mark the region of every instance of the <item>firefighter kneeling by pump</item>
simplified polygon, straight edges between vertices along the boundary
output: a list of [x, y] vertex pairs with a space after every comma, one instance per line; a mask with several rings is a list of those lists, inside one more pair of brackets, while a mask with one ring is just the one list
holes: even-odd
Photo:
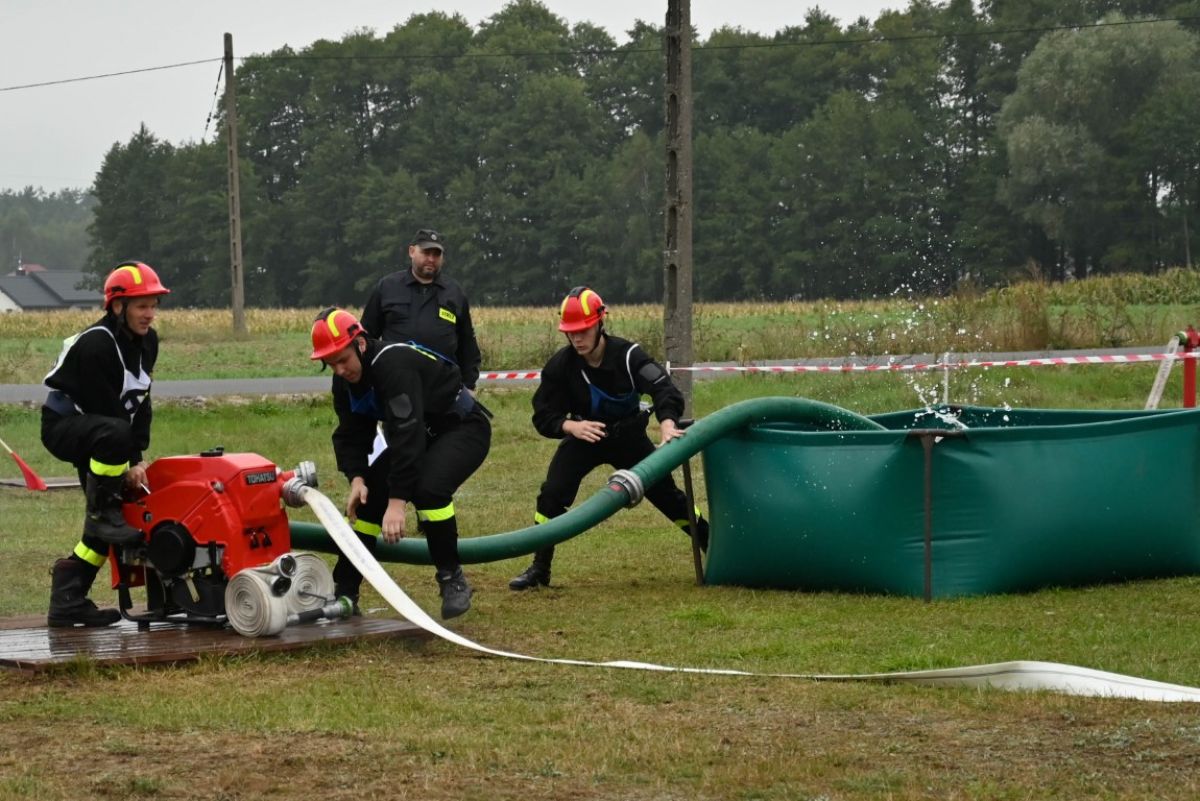
[[44, 382], [50, 390], [42, 409], [42, 442], [52, 455], [75, 466], [87, 499], [82, 538], [68, 557], [57, 560], [52, 569], [52, 588], [47, 622], [50, 627], [105, 626], [118, 622], [121, 613], [114, 609], [99, 609], [87, 595], [112, 546], [129, 545], [142, 539], [141, 532], [125, 523], [122, 512], [122, 488], [145, 483], [146, 467], [141, 455], [149, 447], [152, 413], [150, 395], [151, 378], [158, 352], [158, 337], [152, 325], [158, 310], [160, 297], [170, 292], [149, 265], [127, 261], [113, 270], [104, 283], [105, 315], [92, 326], [64, 341], [63, 349]]
[[[332, 437], [337, 466], [351, 484], [345, 508], [348, 521], [366, 547], [374, 553], [378, 535], [391, 544], [406, 536], [406, 505], [410, 500], [416, 509], [418, 524], [426, 539], [442, 600], [441, 616], [448, 620], [469, 610], [472, 590], [462, 571], [457, 548], [458, 532], [452, 496], [483, 462], [490, 448], [491, 428], [487, 413], [463, 384], [460, 371], [453, 362], [415, 343], [388, 343], [371, 338], [351, 313], [332, 307], [321, 312], [313, 322], [311, 359], [321, 361], [334, 371], [331, 390], [338, 423]], [[333, 570], [336, 595], [350, 597], [357, 604], [362, 575], [342, 553]], [[387, 448], [372, 452], [378, 426]]]

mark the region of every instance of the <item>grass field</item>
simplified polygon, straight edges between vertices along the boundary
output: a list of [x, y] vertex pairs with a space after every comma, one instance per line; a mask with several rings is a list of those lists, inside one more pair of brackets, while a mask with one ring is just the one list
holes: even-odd
[[[1200, 721], [1193, 706], [982, 691], [651, 673], [531, 664], [484, 657], [440, 641], [423, 644], [377, 643], [153, 669], [98, 669], [83, 662], [39, 678], [0, 673], [0, 799], [150, 798], [693, 799], [1192, 799], [1200, 795]], [[644, 504], [561, 546], [550, 589], [517, 595], [505, 587], [525, 558], [468, 568], [477, 593], [473, 610], [451, 627], [486, 645], [535, 655], [778, 672], [856, 673], [955, 666], [1013, 659], [1058, 661], [1189, 685], [1200, 685], [1200, 578], [1190, 577], [925, 603], [908, 598], [694, 586], [688, 542]], [[340, 503], [346, 484], [334, 471], [328, 438], [334, 421], [327, 397], [289, 399], [245, 398], [213, 403], [158, 403], [151, 456], [196, 452], [213, 445], [261, 453], [284, 467], [314, 459], [329, 497]], [[484, 399], [497, 415], [492, 453], [455, 500], [468, 537], [525, 527], [553, 442], [535, 437], [529, 422], [529, 390], [488, 389]], [[48, 592], [47, 566], [76, 542], [82, 503], [78, 490], [36, 493], [4, 488], [0, 490], [0, 615], [43, 612]], [[962, 371], [951, 375], [950, 399], [984, 405], [1140, 409], [1154, 377], [1154, 365]], [[697, 383], [695, 407], [700, 416], [746, 397], [800, 394], [868, 414], [917, 407], [941, 394], [941, 376], [911, 375], [751, 376]], [[40, 449], [35, 410], [0, 406], [0, 435], [44, 476], [70, 472]], [[427, 610], [438, 608], [430, 568], [389, 564], [388, 570]], [[217, 350], [215, 343], [179, 335], [197, 353]], [[1179, 405], [1178, 374], [1168, 386], [1163, 406]], [[598, 470], [580, 492], [587, 498], [604, 478]], [[284, 353], [284, 346], [270, 343], [258, 352]]]

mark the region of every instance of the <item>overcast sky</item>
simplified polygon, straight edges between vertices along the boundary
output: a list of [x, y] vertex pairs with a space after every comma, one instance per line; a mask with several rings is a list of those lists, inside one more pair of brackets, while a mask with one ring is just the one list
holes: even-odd
[[[337, 40], [351, 30], [367, 27], [382, 35], [413, 15], [433, 10], [460, 14], [475, 26], [503, 8], [505, 0], [455, 0], [438, 4], [419, 0], [209, 0], [200, 3], [177, 0], [0, 0], [0, 190], [34, 186], [49, 190], [89, 187], [106, 153], [115, 142], [125, 143], [142, 122], [160, 139], [178, 143], [199, 140], [204, 135], [217, 84], [219, 61], [165, 70], [42, 87], [6, 90], [17, 86], [223, 57], [223, 33], [232, 33], [235, 57], [269, 52], [286, 44], [299, 49], [320, 38]], [[818, 6], [846, 23], [863, 16], [873, 20], [882, 9], [903, 9], [908, 2], [897, 0], [691, 0], [691, 17], [702, 38], [724, 24], [769, 34], [789, 25], [800, 25], [809, 7]], [[547, 7], [570, 24], [586, 21], [605, 27], [619, 43], [628, 40], [624, 33], [639, 19], [661, 25], [668, 3], [649, 0], [543, 0]]]

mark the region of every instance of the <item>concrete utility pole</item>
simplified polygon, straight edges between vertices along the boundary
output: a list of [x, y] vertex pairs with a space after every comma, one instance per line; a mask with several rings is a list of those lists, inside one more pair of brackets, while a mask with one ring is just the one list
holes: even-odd
[[240, 218], [240, 193], [236, 98], [236, 85], [233, 55], [232, 34], [224, 33], [225, 106], [227, 129], [228, 188], [228, 201], [230, 228], [231, 283], [232, 283], [231, 299], [234, 333], [246, 334], [244, 308], [243, 260]]
[[[690, 0], [669, 0], [664, 33], [666, 56], [666, 181], [664, 279], [664, 336], [665, 356], [672, 368], [693, 366], [692, 303], [693, 299], [692, 224], [692, 94]], [[684, 394], [687, 411], [691, 411], [693, 376], [690, 370], [673, 374], [673, 380]]]

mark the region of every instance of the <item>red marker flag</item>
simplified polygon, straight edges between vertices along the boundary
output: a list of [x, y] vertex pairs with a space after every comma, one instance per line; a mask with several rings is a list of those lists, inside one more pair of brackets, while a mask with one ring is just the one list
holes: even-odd
[[27, 488], [35, 491], [46, 491], [48, 488], [43, 479], [18, 455], [1, 439], [0, 444], [12, 457], [17, 464], [24, 477], [25, 483]]

